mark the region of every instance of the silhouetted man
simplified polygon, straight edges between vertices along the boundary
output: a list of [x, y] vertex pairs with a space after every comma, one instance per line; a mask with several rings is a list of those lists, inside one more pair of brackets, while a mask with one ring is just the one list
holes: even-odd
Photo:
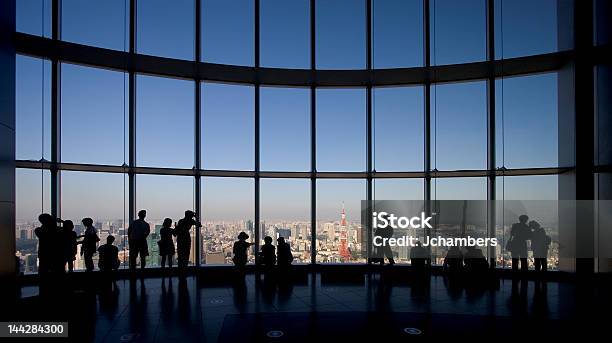
[[57, 244], [59, 232], [54, 217], [44, 212], [43, 214], [39, 215], [38, 219], [42, 226], [36, 228], [34, 232], [38, 239], [38, 257], [39, 261], [38, 272], [41, 274], [45, 274], [53, 271], [56, 261], [53, 260], [61, 249]]
[[129, 264], [132, 271], [136, 270], [136, 261], [138, 256], [140, 256], [141, 268], [144, 269], [146, 265], [146, 256], [149, 255], [147, 242], [147, 238], [150, 233], [150, 226], [145, 220], [147, 214], [146, 210], [140, 210], [138, 213], [138, 219], [132, 222], [128, 229], [129, 259]]
[[519, 259], [520, 261], [520, 268], [522, 272], [528, 270], [527, 249], [527, 242], [531, 237], [531, 229], [527, 226], [528, 216], [522, 214], [519, 218], [519, 222], [512, 225], [510, 233], [510, 239], [506, 248], [511, 251], [512, 265], [512, 270], [517, 271], [519, 267]]
[[290, 266], [293, 260], [293, 257], [290, 246], [285, 240], [284, 237], [279, 237], [277, 240], [277, 263], [279, 267], [286, 267]]
[[85, 227], [85, 231], [83, 237], [81, 253], [84, 257], [86, 271], [90, 272], [94, 270], [94, 266], [93, 257], [97, 250], [97, 244], [100, 240], [96, 229], [93, 225], [93, 219], [89, 218], [82, 219], [82, 223]]
[[[395, 264], [392, 251], [390, 245], [386, 244], [381, 245], [383, 246], [378, 247], [379, 251], [377, 253], [377, 257], [375, 261], [381, 263], [379, 264], [384, 265], [384, 258], [386, 257], [388, 259], [390, 266]], [[385, 227], [381, 228], [381, 227], [377, 228], [374, 234], [375, 236], [379, 236], [384, 239], [381, 241], [385, 242], [387, 240], [383, 240], [386, 238], [388, 239], [393, 237], [393, 233], [394, 233], [393, 229], [389, 224]], [[384, 219], [388, 219], [387, 215]]]
[[99, 256], [99, 269], [104, 272], [109, 272], [118, 270], [120, 263], [118, 256], [118, 248], [112, 244], [115, 242], [115, 237], [111, 235], [108, 235], [106, 244], [102, 245], [98, 248]]
[[201, 227], [201, 224], [195, 218], [196, 214], [190, 210], [186, 210], [185, 213], [185, 217], [179, 220], [179, 221], [175, 228], [175, 234], [177, 238], [177, 245], [178, 265], [179, 269], [183, 271], [187, 266], [189, 262], [190, 251], [191, 247], [191, 236], [190, 231], [193, 226]]

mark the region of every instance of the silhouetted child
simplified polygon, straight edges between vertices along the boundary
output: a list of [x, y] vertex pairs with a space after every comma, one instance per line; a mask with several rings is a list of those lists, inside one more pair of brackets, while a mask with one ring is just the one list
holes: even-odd
[[519, 216], [519, 222], [512, 224], [510, 232], [510, 238], [505, 248], [511, 252], [512, 270], [516, 272], [519, 268], [519, 261], [520, 263], [520, 270], [524, 271], [528, 270], [527, 240], [531, 239], [531, 230], [527, 224], [528, 216], [523, 214]]
[[546, 234], [545, 229], [541, 227], [539, 223], [535, 221], [531, 221], [528, 226], [533, 230], [531, 238], [531, 248], [533, 252], [534, 260], [534, 267], [536, 271], [547, 271], [547, 259], [549, 247], [551, 243], [551, 238]]
[[166, 261], [169, 268], [171, 268], [173, 263], [173, 257], [175, 253], [175, 247], [173, 239], [174, 231], [171, 226], [172, 224], [172, 219], [166, 217], [165, 219], [159, 233], [161, 239], [158, 241], [159, 253], [161, 257], [161, 269], [165, 268]]
[[82, 223], [86, 228], [81, 242], [82, 246], [81, 253], [84, 257], [86, 271], [93, 271], [94, 269], [93, 255], [96, 253], [97, 244], [100, 240], [98, 236], [97, 231], [93, 225], [93, 220], [90, 218], [83, 218]]
[[244, 268], [247, 263], [247, 254], [248, 248], [254, 244], [246, 241], [250, 237], [244, 232], [240, 232], [237, 238], [239, 240], [234, 243], [233, 248], [233, 253], [234, 255], [233, 260], [234, 264], [239, 268]]
[[74, 230], [74, 223], [70, 220], [64, 220], [61, 232], [62, 239], [61, 237], [64, 256], [64, 270], [67, 263], [69, 273], [70, 272], [73, 272], [74, 264], [75, 259], [76, 261], [77, 247], [77, 240], [78, 236]]
[[115, 242], [115, 237], [111, 235], [108, 235], [106, 244], [101, 245], [98, 249], [99, 255], [99, 261], [98, 265], [100, 270], [104, 272], [109, 272], [113, 271], [118, 270], [120, 263], [118, 256], [118, 248], [112, 244]]
[[461, 271], [463, 264], [463, 254], [458, 246], [452, 246], [448, 251], [443, 263], [443, 268], [451, 273], [455, 273]]
[[273, 239], [269, 236], [264, 237], [264, 244], [261, 248], [261, 264], [267, 269], [271, 269], [275, 265], [276, 261], [275, 248], [272, 244]]
[[277, 240], [277, 263], [279, 267], [286, 267], [290, 266], [293, 260], [293, 254], [292, 256], [290, 245], [285, 241], [284, 237], [279, 237]]

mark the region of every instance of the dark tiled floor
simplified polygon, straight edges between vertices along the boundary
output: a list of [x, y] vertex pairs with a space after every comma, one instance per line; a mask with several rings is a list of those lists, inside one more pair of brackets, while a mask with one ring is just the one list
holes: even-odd
[[[583, 315], [591, 315], [610, 303], [608, 294], [591, 285], [581, 291], [572, 283], [500, 279], [484, 284], [469, 283], [440, 276], [408, 280], [403, 282], [388, 282], [378, 274], [364, 275], [361, 283], [328, 283], [318, 274], [307, 274], [301, 282], [284, 284], [262, 278], [258, 283], [254, 274], [248, 274], [243, 282], [228, 286], [205, 286], [194, 277], [180, 279], [176, 277], [129, 280], [118, 280], [114, 291], [97, 292], [77, 291], [68, 316], [72, 326], [78, 326], [78, 330], [71, 330], [81, 340], [100, 342], [123, 342], [127, 341], [150, 342], [186, 341], [209, 342], [217, 341], [227, 315], [263, 313], [316, 313], [326, 312], [343, 313], [436, 313], [493, 317], [497, 316], [551, 320], [574, 320]], [[27, 306], [44, 307], [47, 300], [38, 297], [36, 288], [22, 289], [22, 296], [40, 300]]]

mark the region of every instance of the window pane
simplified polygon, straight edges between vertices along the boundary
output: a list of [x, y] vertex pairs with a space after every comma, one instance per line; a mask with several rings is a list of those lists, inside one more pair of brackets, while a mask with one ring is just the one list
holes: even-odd
[[366, 167], [366, 144], [365, 140], [366, 134], [366, 93], [364, 89], [316, 89], [316, 101], [317, 131], [316, 135], [317, 171], [364, 171]]
[[423, 0], [373, 0], [372, 5], [372, 15], [373, 19], [372, 28], [372, 35], [373, 53], [372, 60], [374, 68], [393, 68], [423, 66]]
[[424, 148], [424, 106], [423, 87], [395, 87], [391, 88], [373, 88], [373, 120], [374, 124], [373, 131], [374, 146], [373, 150], [374, 170], [379, 171], [416, 171], [423, 170]]
[[[116, 238], [114, 244], [119, 250], [119, 258], [122, 263], [122, 267], [127, 267], [128, 261], [126, 254], [127, 248], [127, 232], [125, 224], [128, 206], [127, 201], [127, 175], [121, 174], [82, 172], [62, 171], [61, 176], [61, 185], [62, 219], [73, 221], [77, 235], [84, 235], [85, 228], [80, 221], [86, 217], [92, 218], [100, 240], [99, 245], [106, 243], [106, 239], [110, 234]], [[80, 254], [81, 245], [79, 245], [74, 266], [75, 269], [85, 269], [84, 259]], [[94, 257], [94, 267], [98, 268], [98, 253]]]
[[244, 86], [224, 84], [202, 83], [202, 162], [205, 169], [248, 170], [254, 170], [254, 88], [250, 86]]
[[509, 168], [542, 167], [558, 167], [558, 122], [557, 73], [551, 74], [542, 74], [520, 77], [507, 78], [496, 80], [497, 102], [496, 120], [497, 130], [497, 165]]
[[137, 106], [136, 124], [137, 152], [137, 165], [144, 166], [190, 168], [194, 167], [194, 134], [195, 130], [193, 126], [195, 122], [194, 97], [194, 82], [166, 78], [138, 75], [137, 80], [137, 96], [136, 100]]
[[163, 0], [137, 1], [137, 49], [139, 53], [143, 54], [188, 60], [194, 60], [194, 36], [195, 32], [194, 17], [194, 0], [167, 1]]
[[16, 84], [15, 88], [16, 94], [16, 159], [39, 160], [43, 158], [51, 161], [51, 130], [50, 117], [51, 102], [50, 98], [51, 66], [49, 61], [17, 55], [16, 60]]
[[432, 195], [432, 199], [437, 200], [487, 200], [487, 182], [486, 178], [478, 177], [474, 177], [470, 178], [466, 177], [454, 177], [452, 178], [437, 178], [433, 179], [432, 184], [433, 190]]
[[260, 53], [261, 65], [265, 67], [288, 68], [301, 68], [306, 69], [310, 68], [310, 23], [309, 0], [295, 0], [291, 1], [281, 0], [264, 0], [260, 2], [260, 31], [261, 29]]
[[317, 253], [316, 257], [317, 263], [339, 263], [354, 262], [365, 263], [366, 259], [362, 249], [363, 236], [361, 224], [361, 201], [366, 199], [366, 180], [342, 180], [320, 179], [317, 182]]
[[[249, 242], [254, 242], [254, 181], [250, 178], [204, 177], [202, 183], [203, 210], [202, 217], [202, 264], [232, 264], [233, 250], [233, 244], [237, 239], [239, 232], [245, 231], [250, 237]], [[249, 249], [248, 259], [249, 263], [254, 263], [253, 249]]]
[[[487, 198], [487, 179], [483, 177], [473, 178], [460, 177], [454, 178], [436, 178], [432, 180], [432, 200], [483, 200], [475, 202], [465, 202], [465, 210], [459, 218], [450, 217], [448, 222], [440, 223], [440, 226], [435, 225], [431, 232], [431, 236], [437, 236], [457, 238], [463, 235], [478, 238], [484, 238], [488, 237], [487, 224], [488, 215], [486, 202]], [[443, 264], [444, 258], [447, 254], [449, 248], [442, 246], [432, 247], [432, 264], [440, 265]], [[479, 248], [486, 258], [488, 255], [488, 249], [484, 248]], [[449, 205], [455, 208], [460, 205]], [[440, 206], [448, 206], [448, 204], [440, 204]]]
[[317, 0], [316, 5], [316, 69], [364, 69], [366, 65], [366, 6], [364, 0]]
[[486, 0], [466, 0], [462, 1], [450, 0], [430, 0], [430, 7], [431, 22], [430, 26], [432, 43], [430, 52], [432, 65], [456, 64], [486, 60]]
[[374, 179], [374, 200], [424, 200], [424, 180], [417, 178], [412, 178], [408, 179]]
[[15, 0], [16, 8], [16, 30], [19, 32], [51, 38], [51, 0]]
[[[530, 221], [534, 220], [540, 224], [551, 239], [547, 259], [549, 269], [558, 269], [559, 259], [559, 219], [558, 186], [558, 175], [542, 175], [538, 176], [518, 176], [497, 178], [496, 187], [496, 236], [501, 243], [498, 247], [496, 256], [498, 265], [504, 268], [511, 268], [511, 252], [505, 249], [506, 244], [510, 237], [510, 231], [513, 224], [519, 222], [518, 217], [524, 214], [528, 216]], [[533, 256], [529, 252], [529, 266], [533, 268]]]
[[[146, 221], [150, 224], [151, 232], [147, 239], [149, 251], [149, 255], [147, 258], [147, 266], [155, 267], [160, 265], [159, 249], [157, 243], [160, 238], [159, 233], [165, 218], [171, 218], [175, 224], [183, 217], [186, 210], [194, 210], [195, 206], [194, 191], [194, 184], [195, 182], [193, 177], [149, 175], [138, 175], [136, 179], [137, 180], [136, 197], [136, 204], [137, 210], [143, 209], [147, 210], [147, 216]], [[189, 260], [190, 264], [194, 264], [196, 260], [195, 251], [197, 228], [191, 228], [191, 246]], [[174, 260], [176, 264], [176, 254]]]
[[310, 146], [311, 142], [310, 129], [310, 90], [297, 88], [283, 88], [261, 87], [260, 92], [260, 162], [261, 170], [272, 171], [310, 171]]
[[[424, 186], [423, 179], [412, 178], [410, 179], [375, 179], [373, 184], [374, 192], [374, 200], [424, 200]], [[410, 263], [410, 247], [404, 246], [394, 246], [396, 247], [391, 247], [394, 258], [394, 262], [399, 263]], [[403, 235], [409, 235], [416, 236], [416, 230], [394, 229], [394, 237], [400, 237]]]
[[16, 240], [16, 255], [20, 261], [20, 270], [26, 273], [34, 273], [38, 271], [38, 241], [33, 229], [40, 226], [38, 219], [40, 213], [51, 213], [50, 180], [50, 172], [46, 170], [17, 169], [15, 174], [16, 180], [16, 230], [15, 234]]
[[264, 239], [267, 235], [273, 238], [273, 243], [276, 247], [278, 237], [284, 237], [286, 242], [290, 244], [294, 259], [293, 264], [304, 263], [311, 263], [311, 258], [310, 254], [311, 248], [310, 188], [311, 184], [309, 179], [262, 179], [260, 185], [261, 192], [260, 197], [261, 214], [260, 233], [260, 248], [264, 243]]
[[222, 64], [254, 66], [254, 1], [250, 0], [202, 0], [202, 58], [204, 62], [218, 63]]
[[[571, 20], [567, 20], [563, 25], [558, 25], [558, 20], [563, 20], [558, 15], [558, 7], [565, 6], [561, 3], [569, 4], [573, 1], [541, 0], [515, 0], [511, 1], [495, 0], [495, 35], [496, 39], [495, 50], [497, 59], [508, 58], [554, 52], [558, 50], [559, 40], [571, 35], [572, 28]], [[560, 29], [565, 30], [560, 33]]]
[[486, 82], [470, 82], [466, 83], [443, 84], [435, 85], [432, 96], [432, 107], [433, 117], [432, 130], [434, 130], [432, 146], [434, 167], [440, 170], [486, 169], [487, 161], [487, 121]]
[[127, 132], [126, 83], [125, 73], [101, 69], [84, 67], [68, 64], [62, 64], [62, 83], [61, 111], [62, 117], [61, 134], [62, 162], [121, 165], [126, 161]]
[[123, 51], [129, 50], [129, 1], [123, 0], [87, 1], [79, 0], [62, 0], [61, 9], [62, 31], [61, 29], [62, 40], [70, 42], [105, 48]]

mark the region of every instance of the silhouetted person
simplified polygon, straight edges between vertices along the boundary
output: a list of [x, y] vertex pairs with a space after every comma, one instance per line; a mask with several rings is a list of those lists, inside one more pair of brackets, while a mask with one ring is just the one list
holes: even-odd
[[189, 262], [190, 251], [191, 247], [191, 236], [190, 231], [193, 226], [201, 227], [201, 225], [195, 218], [195, 213], [188, 209], [185, 213], [185, 217], [179, 220], [179, 221], [175, 228], [175, 234], [177, 238], [177, 244], [178, 266], [180, 270], [184, 271], [187, 266]]
[[233, 261], [236, 266], [240, 269], [242, 269], [246, 266], [248, 258], [247, 257], [247, 252], [250, 246], [254, 244], [246, 241], [250, 237], [245, 232], [241, 232], [238, 236], [238, 241], [234, 242], [233, 249], [233, 255], [234, 253]]
[[40, 274], [45, 274], [54, 270], [54, 258], [56, 254], [53, 250], [57, 250], [57, 243], [58, 229], [54, 217], [46, 213], [44, 213], [39, 215], [38, 219], [42, 226], [36, 228], [34, 232], [38, 239], [38, 255], [39, 263], [38, 270]]
[[74, 261], [76, 260], [77, 250], [77, 241], [78, 237], [74, 229], [74, 223], [70, 220], [65, 220], [63, 223], [61, 233], [61, 244], [63, 251], [63, 268], [65, 269], [67, 263], [69, 273], [70, 272], [73, 272], [74, 266]]
[[83, 236], [81, 252], [84, 258], [86, 269], [86, 271], [93, 271], [94, 269], [93, 255], [96, 253], [97, 248], [97, 244], [100, 240], [98, 236], [96, 228], [93, 225], [93, 220], [90, 218], [83, 218], [82, 223], [85, 227], [85, 231]]
[[517, 271], [519, 267], [519, 259], [520, 261], [520, 269], [524, 271], [528, 270], [527, 249], [527, 242], [531, 237], [531, 231], [527, 224], [528, 219], [529, 219], [527, 215], [521, 215], [519, 218], [519, 222], [512, 225], [510, 233], [510, 238], [506, 246], [507, 249], [511, 252], [512, 264], [512, 270]]
[[175, 254], [175, 247], [173, 239], [174, 231], [171, 226], [172, 224], [172, 219], [168, 218], [165, 218], [162, 227], [159, 232], [160, 236], [160, 240], [158, 241], [159, 253], [161, 257], [161, 269], [165, 268], [165, 264], [167, 263], [168, 268], [171, 268], [173, 263], [173, 257]]
[[427, 249], [423, 247], [421, 242], [417, 241], [416, 246], [412, 247], [410, 253], [410, 257], [411, 263], [413, 270], [418, 271], [423, 271], [427, 268], [429, 259], [429, 254]]
[[280, 267], [289, 267], [293, 261], [293, 257], [290, 246], [285, 240], [284, 237], [279, 237], [277, 240], [277, 265]]
[[[388, 259], [390, 266], [395, 264], [392, 251], [390, 245], [386, 244], [378, 247], [377, 257], [376, 262], [378, 262], [382, 265], [384, 265], [384, 258], [386, 257]], [[383, 238], [393, 238], [393, 228], [389, 225], [385, 226], [387, 227], [381, 228], [377, 228], [374, 234]]]
[[261, 248], [261, 263], [265, 269], [270, 269], [274, 267], [276, 260], [275, 248], [272, 244], [273, 239], [269, 236], [264, 237], [264, 244]]
[[452, 246], [448, 251], [444, 259], [443, 266], [444, 270], [446, 270], [452, 273], [456, 273], [460, 272], [463, 268], [463, 254], [460, 248], [456, 246]]
[[120, 263], [118, 256], [119, 251], [117, 247], [113, 245], [115, 237], [111, 235], [108, 235], [106, 244], [101, 245], [98, 249], [99, 255], [99, 260], [98, 265], [100, 270], [104, 272], [109, 272], [118, 270]]
[[473, 246], [467, 246], [466, 248], [467, 250], [464, 256], [464, 262], [466, 271], [471, 272], [483, 272], [487, 271], [489, 265], [486, 259], [481, 250]]
[[132, 271], [136, 270], [136, 262], [139, 255], [142, 269], [146, 268], [146, 258], [149, 254], [147, 240], [147, 238], [150, 233], [150, 226], [145, 220], [147, 214], [146, 210], [140, 210], [138, 213], [138, 219], [133, 221], [131, 225], [128, 228], [129, 259], [129, 264]]
[[531, 221], [528, 226], [532, 229], [531, 244], [531, 248], [533, 252], [534, 260], [534, 267], [536, 271], [547, 271], [547, 259], [549, 247], [551, 243], [551, 238], [546, 234], [545, 229], [541, 227], [539, 223], [535, 221]]

